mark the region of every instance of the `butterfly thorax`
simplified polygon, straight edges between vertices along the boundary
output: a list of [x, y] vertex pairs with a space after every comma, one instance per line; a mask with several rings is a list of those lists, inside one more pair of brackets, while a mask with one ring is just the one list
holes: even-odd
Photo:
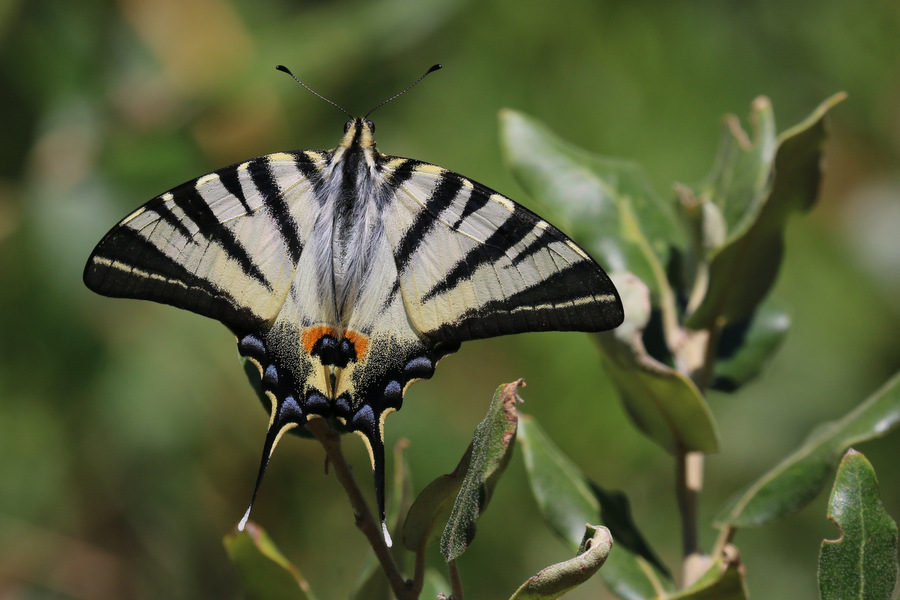
[[349, 123], [344, 138], [332, 154], [331, 159], [323, 171], [324, 190], [322, 211], [317, 222], [314, 243], [320, 244], [320, 252], [325, 260], [319, 260], [321, 289], [331, 299], [333, 324], [340, 334], [346, 329], [350, 318], [357, 309], [359, 299], [365, 295], [369, 276], [373, 271], [371, 262], [378, 256], [372, 251], [385, 243], [383, 207], [390, 193], [381, 166], [381, 155], [377, 153], [372, 135], [372, 123], [357, 119]]

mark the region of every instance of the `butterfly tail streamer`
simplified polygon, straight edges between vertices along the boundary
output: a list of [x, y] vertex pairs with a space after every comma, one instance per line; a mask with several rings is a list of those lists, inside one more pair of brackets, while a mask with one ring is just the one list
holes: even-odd
[[256, 499], [270, 459], [275, 448], [282, 434], [291, 428], [304, 425], [307, 420], [296, 401], [289, 397], [286, 401], [279, 403], [274, 409], [266, 435], [259, 470], [250, 502], [238, 526], [238, 531], [243, 531], [249, 518]]
[[362, 437], [366, 444], [371, 459], [378, 515], [381, 524], [383, 536], [387, 546], [391, 548], [392, 542], [386, 523], [385, 510], [385, 449], [380, 426], [373, 420], [367, 420], [364, 426], [354, 429], [354, 433]]

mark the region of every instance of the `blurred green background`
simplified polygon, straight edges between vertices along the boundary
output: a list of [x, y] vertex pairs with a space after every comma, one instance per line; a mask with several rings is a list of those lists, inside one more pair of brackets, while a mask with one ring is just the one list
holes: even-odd
[[[643, 162], [660, 192], [671, 196], [672, 181], [698, 181], [711, 166], [724, 113], [745, 115], [757, 94], [771, 97], [781, 130], [799, 121], [830, 93], [846, 89], [850, 98], [834, 111], [820, 206], [789, 229], [787, 255], [774, 296], [793, 314], [793, 331], [765, 375], [735, 396], [713, 395], [711, 405], [720, 422], [723, 451], [709, 459], [701, 510], [708, 522], [730, 495], [793, 449], [816, 423], [844, 415], [900, 366], [900, 5], [895, 0], [715, 2], [448, 0], [307, 1], [195, 0], [0, 1], [0, 448], [0, 598], [239, 598], [239, 586], [220, 541], [238, 520], [251, 493], [267, 420], [240, 370], [233, 338], [222, 325], [168, 307], [94, 296], [80, 282], [84, 262], [103, 233], [130, 210], [179, 183], [234, 162], [277, 150], [334, 147], [346, 118], [273, 69], [282, 62], [314, 88], [358, 115], [407, 85], [434, 62], [446, 67], [408, 95], [375, 113], [380, 151], [435, 162], [489, 185], [536, 209], [504, 168], [497, 140], [496, 111], [507, 106], [540, 118], [565, 138], [594, 152]], [[643, 532], [670, 565], [676, 566], [680, 546], [671, 459], [632, 429], [583, 334], [534, 334], [469, 344], [442, 364], [434, 380], [412, 387], [403, 411], [387, 420], [388, 445], [406, 436], [417, 489], [455, 465], [497, 384], [525, 376], [524, 407], [600, 485], [628, 492]], [[276, 451], [254, 514], [325, 599], [347, 597], [366, 552], [335, 478], [323, 475], [323, 452], [315, 443], [290, 437]], [[473, 598], [506, 598], [527, 575], [569, 554], [538, 520], [518, 458], [496, 492], [475, 544], [459, 564]], [[751, 594], [759, 598], [815, 598], [818, 544], [838, 531], [825, 520], [825, 493], [803, 512], [767, 528], [738, 532]], [[899, 441], [897, 436], [861, 446], [877, 469], [887, 510], [900, 519]], [[344, 445], [361, 474], [368, 472], [363, 446], [354, 436]], [[600, 579], [571, 595], [574, 600], [606, 597]], [[702, 542], [709, 549], [717, 532], [704, 524]]]

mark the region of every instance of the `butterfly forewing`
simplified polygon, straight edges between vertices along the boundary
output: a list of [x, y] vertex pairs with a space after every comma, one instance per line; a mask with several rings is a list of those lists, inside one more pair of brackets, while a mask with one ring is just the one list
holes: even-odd
[[624, 318], [616, 290], [605, 273], [583, 250], [553, 226], [520, 205], [482, 185], [434, 165], [392, 159], [387, 162], [410, 170], [388, 208], [398, 226], [387, 230], [399, 270], [399, 284], [411, 323], [429, 339], [458, 342], [520, 332], [555, 330], [601, 331], [617, 326]]
[[102, 295], [147, 299], [176, 306], [219, 320], [232, 328], [254, 327], [275, 318], [288, 292], [309, 231], [310, 216], [317, 212], [311, 183], [305, 174], [314, 164], [305, 153], [278, 153], [228, 167], [183, 184], [149, 202], [124, 219], [103, 238], [92, 254], [85, 269], [84, 280], [89, 288]]

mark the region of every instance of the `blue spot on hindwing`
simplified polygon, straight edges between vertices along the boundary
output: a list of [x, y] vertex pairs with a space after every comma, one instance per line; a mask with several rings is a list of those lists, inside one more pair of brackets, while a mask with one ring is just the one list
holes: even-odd
[[243, 356], [252, 358], [261, 363], [266, 361], [266, 349], [262, 340], [254, 334], [249, 334], [241, 338], [238, 343], [239, 353]]
[[347, 419], [351, 417], [351, 405], [349, 396], [345, 393], [334, 400], [334, 407], [335, 415]]
[[306, 422], [306, 418], [299, 404], [293, 396], [289, 395], [282, 400], [278, 410], [278, 419], [275, 421], [280, 421], [282, 426], [290, 422], [294, 422], [302, 424]]
[[312, 391], [307, 395], [306, 402], [307, 414], [316, 414], [325, 417], [330, 416], [330, 402], [324, 395], [316, 391]]
[[278, 384], [278, 373], [275, 365], [271, 364], [266, 367], [263, 376], [262, 381], [264, 386], [268, 388], [273, 389], [277, 388]]
[[384, 392], [384, 396], [385, 406], [389, 406], [399, 410], [402, 401], [403, 387], [398, 380], [390, 380], [386, 386]]
[[426, 356], [420, 356], [414, 358], [408, 362], [404, 368], [404, 375], [410, 379], [429, 379], [434, 373], [434, 364], [431, 359]]
[[357, 412], [350, 421], [348, 425], [351, 430], [369, 433], [374, 432], [377, 426], [374, 412], [371, 406], [363, 405]]

